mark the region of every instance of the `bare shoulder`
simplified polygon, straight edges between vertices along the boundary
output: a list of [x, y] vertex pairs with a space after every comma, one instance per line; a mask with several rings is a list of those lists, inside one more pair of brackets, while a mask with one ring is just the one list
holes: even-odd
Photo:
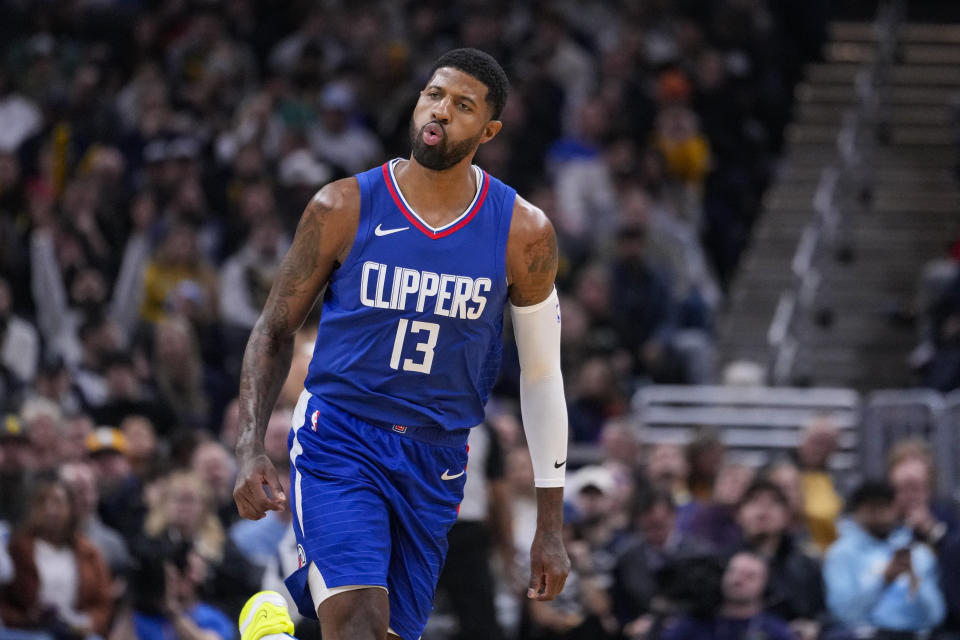
[[354, 176], [335, 181], [322, 187], [307, 204], [298, 225], [297, 234], [306, 236], [308, 240], [321, 242], [341, 263], [350, 249], [358, 227], [360, 208], [360, 193], [358, 181]]
[[553, 290], [557, 269], [558, 253], [555, 231], [552, 224], [543, 211], [517, 195], [515, 202], [507, 246], [507, 269], [510, 300], [516, 306], [528, 306], [543, 301]]

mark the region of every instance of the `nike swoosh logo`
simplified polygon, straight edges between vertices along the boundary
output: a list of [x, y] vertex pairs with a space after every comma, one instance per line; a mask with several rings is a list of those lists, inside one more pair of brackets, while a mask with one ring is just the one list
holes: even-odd
[[555, 460], [554, 467], [558, 469], [562, 467], [566, 464], [566, 460], [565, 460], [561, 462], [556, 462]]
[[409, 227], [396, 228], [392, 229], [382, 229], [379, 223], [375, 229], [375, 236], [385, 236], [402, 231], [409, 229]]
[[449, 475], [449, 469], [446, 469], [441, 476], [441, 479], [446, 481], [451, 480], [458, 478], [464, 474], [466, 470], [463, 470], [458, 473], [454, 475]]

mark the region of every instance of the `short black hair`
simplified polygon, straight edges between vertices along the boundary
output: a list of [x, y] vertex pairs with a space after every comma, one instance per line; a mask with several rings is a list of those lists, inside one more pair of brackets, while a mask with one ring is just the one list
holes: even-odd
[[509, 90], [509, 81], [505, 72], [499, 63], [490, 54], [474, 48], [459, 48], [447, 52], [435, 61], [430, 71], [431, 79], [438, 68], [446, 67], [454, 68], [475, 78], [484, 84], [488, 89], [486, 100], [493, 110], [492, 120], [499, 119], [505, 106]]
[[765, 478], [761, 478], [752, 482], [745, 491], [737, 507], [741, 507], [754, 499], [758, 496], [764, 494], [770, 495], [779, 503], [789, 510], [789, 500], [779, 485]]
[[852, 513], [856, 511], [859, 507], [867, 505], [872, 506], [888, 506], [893, 504], [895, 496], [894, 490], [890, 484], [884, 480], [866, 480], [854, 489], [849, 496], [847, 504], [847, 510]]
[[677, 507], [676, 503], [672, 495], [669, 491], [658, 487], [650, 487], [637, 492], [631, 503], [631, 514], [634, 520], [650, 512], [658, 506], [664, 506], [674, 513]]

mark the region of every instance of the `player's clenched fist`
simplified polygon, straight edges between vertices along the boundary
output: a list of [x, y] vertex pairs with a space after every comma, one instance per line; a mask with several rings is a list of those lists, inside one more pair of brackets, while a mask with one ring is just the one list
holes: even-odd
[[531, 574], [527, 597], [541, 601], [553, 600], [562, 590], [570, 569], [570, 562], [562, 541], [562, 533], [558, 531], [542, 532], [538, 530], [531, 547]]
[[238, 459], [238, 474], [233, 494], [240, 516], [247, 519], [256, 520], [263, 518], [268, 510], [283, 511], [286, 500], [286, 495], [282, 488], [276, 469], [268, 457], [263, 453], [250, 456], [241, 455]]

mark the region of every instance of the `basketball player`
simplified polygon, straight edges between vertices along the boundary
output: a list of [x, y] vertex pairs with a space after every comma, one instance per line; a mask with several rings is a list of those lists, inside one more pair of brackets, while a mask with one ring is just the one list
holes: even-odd
[[[504, 71], [492, 57], [475, 49], [458, 49], [439, 58], [414, 110], [411, 125], [412, 155], [323, 187], [308, 205], [245, 351], [240, 386], [239, 472], [234, 494], [241, 516], [255, 520], [284, 507], [285, 495], [263, 447], [264, 430], [289, 366], [294, 335], [320, 295], [324, 300], [315, 350], [289, 438], [291, 465], [290, 499], [301, 567], [285, 581], [302, 614], [319, 618], [324, 640], [418, 640], [425, 626], [465, 482], [468, 429], [483, 422], [485, 404], [500, 364], [502, 315], [509, 299], [521, 364], [521, 413], [534, 466], [538, 500], [538, 528], [531, 549], [530, 599], [551, 600], [561, 591], [570, 565], [561, 540], [562, 500], [567, 444], [567, 421], [559, 358], [560, 316], [554, 281], [557, 265], [556, 233], [543, 213], [471, 162], [477, 148], [497, 135], [509, 85]], [[280, 608], [255, 596], [240, 619], [244, 640], [263, 637]]]

